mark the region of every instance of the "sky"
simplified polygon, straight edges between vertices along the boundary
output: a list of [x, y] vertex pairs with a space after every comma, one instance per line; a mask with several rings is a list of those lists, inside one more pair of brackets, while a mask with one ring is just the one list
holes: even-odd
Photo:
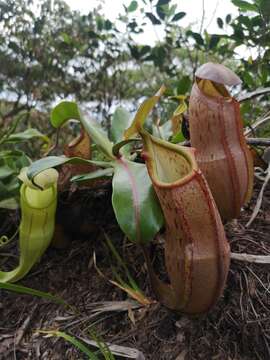
[[[173, 0], [171, 4], [178, 4], [177, 11], [183, 11], [188, 14], [178, 23], [184, 27], [194, 23], [193, 31], [199, 30], [203, 11], [203, 2], [205, 13], [203, 27], [207, 29], [208, 33], [217, 33], [221, 32], [217, 25], [216, 20], [217, 17], [225, 18], [228, 13], [235, 17], [238, 13], [237, 8], [232, 4], [230, 0]], [[68, 5], [73, 9], [86, 14], [100, 3], [103, 4], [104, 15], [113, 21], [115, 21], [119, 13], [123, 12], [123, 3], [127, 6], [130, 4], [131, 0], [65, 0]], [[158, 26], [155, 27], [155, 31], [151, 23], [147, 27], [147, 31], [140, 35], [137, 36], [137, 41], [143, 44], [147, 44], [152, 45], [157, 39], [157, 35], [162, 38], [162, 29]], [[139, 10], [133, 14], [139, 16], [140, 16]], [[142, 4], [142, 0], [138, 0], [140, 6]]]

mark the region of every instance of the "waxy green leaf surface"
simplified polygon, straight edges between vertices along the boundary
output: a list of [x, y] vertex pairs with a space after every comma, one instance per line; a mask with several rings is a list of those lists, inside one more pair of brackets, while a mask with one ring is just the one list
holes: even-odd
[[117, 220], [121, 228], [131, 241], [138, 243], [145, 244], [152, 240], [156, 233], [159, 231], [163, 224], [163, 215], [155, 194], [154, 190], [145, 165], [132, 162], [122, 158], [116, 161], [113, 180], [113, 188], [112, 203]]
[[54, 127], [58, 128], [62, 126], [66, 122], [71, 119], [75, 119], [80, 121], [85, 130], [89, 135], [93, 141], [108, 158], [113, 159], [112, 150], [112, 144], [104, 132], [98, 124], [93, 120], [89, 120], [84, 117], [81, 112], [78, 106], [75, 102], [63, 101], [54, 108], [51, 113], [51, 122]]

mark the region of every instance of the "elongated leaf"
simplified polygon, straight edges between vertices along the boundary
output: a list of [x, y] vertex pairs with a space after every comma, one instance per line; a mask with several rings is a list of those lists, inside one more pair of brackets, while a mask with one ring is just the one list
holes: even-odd
[[0, 169], [0, 179], [5, 179], [5, 178], [10, 176], [10, 175], [14, 174], [14, 171], [9, 167], [5, 165], [3, 166], [1, 166]]
[[245, 12], [246, 11], [252, 11], [259, 12], [259, 8], [256, 5], [243, 0], [232, 0], [232, 2], [235, 6], [239, 7], [241, 11]]
[[70, 335], [60, 331], [51, 330], [46, 331], [41, 330], [37, 331], [40, 333], [58, 337], [60, 337], [64, 339], [69, 342], [80, 350], [86, 355], [88, 356], [89, 360], [99, 360], [99, 358], [83, 344], [83, 342]]
[[118, 107], [114, 113], [112, 118], [111, 131], [111, 138], [114, 143], [117, 143], [124, 139], [124, 132], [130, 125], [132, 120], [131, 115], [127, 110], [121, 107]]
[[0, 281], [0, 288], [6, 290], [14, 292], [21, 294], [25, 294], [33, 296], [36, 296], [45, 299], [53, 301], [53, 302], [61, 304], [65, 306], [69, 306], [63, 299], [57, 296], [51, 294], [47, 292], [40, 291], [35, 289], [16, 284], [4, 283]]
[[71, 180], [71, 181], [76, 182], [80, 182], [87, 181], [95, 179], [110, 177], [112, 177], [114, 171], [113, 168], [107, 168], [105, 169], [100, 169], [87, 174], [77, 175], [72, 177]]
[[89, 164], [96, 165], [98, 166], [107, 168], [112, 166], [110, 162], [96, 161], [88, 160], [80, 158], [75, 157], [73, 158], [68, 158], [64, 156], [49, 156], [38, 160], [32, 164], [31, 165], [28, 169], [27, 175], [30, 180], [32, 180], [34, 176], [35, 176], [42, 171], [46, 169], [59, 166], [65, 164], [85, 164], [85, 165]]
[[0, 203], [1, 201], [0, 207], [13, 209], [17, 207], [16, 204], [19, 199], [19, 193], [20, 183], [17, 177], [18, 174], [22, 168], [29, 165], [30, 161], [24, 153], [20, 151], [12, 151], [9, 150], [5, 151], [1, 151], [0, 154]]
[[18, 203], [14, 197], [10, 198], [8, 198], [0, 201], [0, 208], [12, 210], [15, 210], [19, 208], [19, 204]]
[[16, 177], [12, 177], [10, 181], [1, 181], [0, 179], [0, 199], [1, 201], [4, 200], [11, 198], [13, 198], [18, 196], [19, 190], [20, 185], [18, 180]]
[[152, 240], [156, 233], [159, 231], [163, 224], [163, 216], [149, 177], [145, 165], [132, 162], [122, 158], [116, 161], [115, 170], [112, 184], [113, 188], [112, 203], [117, 220], [121, 228], [131, 241], [138, 243], [147, 243]]
[[138, 6], [138, 5], [137, 1], [134, 0], [132, 1], [131, 2], [127, 9], [129, 13], [130, 12], [133, 12], [137, 10]]
[[114, 158], [112, 154], [112, 145], [108, 138], [104, 133], [100, 126], [94, 121], [85, 119], [76, 103], [75, 102], [63, 101], [54, 108], [51, 113], [51, 122], [54, 127], [58, 128], [62, 126], [66, 122], [71, 119], [76, 119], [80, 121], [82, 125], [93, 141], [100, 149], [104, 154], [110, 158]]
[[185, 18], [186, 13], [184, 12], [180, 12], [176, 13], [172, 19], [172, 21], [178, 21], [182, 19], [184, 16]]
[[21, 168], [29, 165], [30, 161], [30, 159], [26, 156], [24, 152], [16, 150], [6, 150], [0, 152], [0, 165], [3, 166], [7, 166], [12, 169], [15, 173], [19, 173], [19, 172]]
[[14, 134], [12, 134], [3, 142], [8, 143], [17, 143], [26, 141], [30, 140], [34, 138], [40, 138], [44, 141], [48, 143], [50, 142], [49, 138], [36, 129], [32, 128], [30, 128], [22, 132], [18, 132]]
[[150, 12], [146, 12], [145, 14], [147, 18], [148, 17], [149, 18], [153, 25], [161, 25], [161, 22], [154, 14]]
[[131, 136], [136, 135], [140, 132], [147, 117], [153, 108], [157, 103], [164, 92], [165, 90], [165, 86], [162, 86], [156, 94], [152, 97], [144, 101], [139, 108], [131, 125], [125, 132], [124, 134], [126, 139], [130, 138]]

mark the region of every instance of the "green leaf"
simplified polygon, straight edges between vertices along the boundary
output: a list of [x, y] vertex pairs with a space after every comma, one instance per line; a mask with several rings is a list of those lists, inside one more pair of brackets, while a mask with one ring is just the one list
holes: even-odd
[[28, 158], [23, 152], [15, 150], [13, 151], [8, 150], [0, 152], [0, 202], [4, 201], [0, 207], [7, 208], [15, 208], [15, 204], [19, 197], [19, 193], [20, 183], [17, 176], [22, 168], [28, 166], [30, 162]]
[[149, 12], [145, 12], [147, 13], [145, 15], [149, 18], [153, 25], [160, 25], [161, 23], [161, 21], [153, 14]]
[[243, 0], [232, 0], [232, 3], [236, 6], [242, 11], [244, 12], [249, 11], [253, 11], [258, 12], [258, 9], [256, 5]]
[[125, 109], [121, 107], [118, 107], [115, 111], [112, 118], [111, 131], [111, 138], [114, 143], [117, 143], [123, 140], [124, 132], [130, 125], [132, 121], [132, 118], [130, 113]]
[[176, 144], [182, 142], [186, 140], [182, 132], [183, 131], [180, 131], [174, 135], [171, 140], [172, 143]]
[[132, 1], [131, 2], [127, 9], [128, 12], [133, 12], [137, 10], [138, 6], [138, 5], [137, 1], [134, 0]]
[[175, 22], [173, 21], [178, 21], [182, 19], [184, 16], [185, 18], [186, 13], [184, 12], [179, 12], [175, 14], [171, 21]]
[[269, 0], [258, 0], [259, 5], [260, 9], [261, 10], [257, 12], [260, 12], [262, 18], [267, 19], [267, 20], [269, 24], [270, 12], [270, 4]]
[[89, 164], [107, 168], [112, 166], [110, 162], [98, 161], [88, 160], [76, 157], [70, 158], [63, 156], [50, 156], [46, 157], [36, 161], [29, 166], [27, 173], [27, 177], [31, 180], [38, 174], [43, 170], [59, 166], [65, 164], [80, 164], [85, 165]]
[[126, 139], [130, 138], [132, 136], [137, 134], [143, 127], [143, 125], [147, 117], [153, 108], [157, 103], [164, 92], [165, 90], [165, 86], [162, 86], [156, 94], [148, 99], [145, 100], [140, 106], [130, 126], [125, 132], [124, 134]]
[[24, 152], [16, 150], [6, 150], [0, 152], [0, 166], [4, 166], [5, 165], [12, 169], [14, 172], [19, 173], [19, 172], [21, 168], [29, 165], [30, 161], [30, 159], [26, 156]]
[[146, 168], [145, 164], [134, 163], [122, 158], [116, 161], [115, 170], [112, 184], [113, 186], [112, 203], [117, 220], [120, 227], [130, 240], [136, 243], [143, 243], [145, 244], [150, 242], [163, 225], [163, 215]]
[[211, 50], [216, 47], [220, 39], [220, 36], [215, 34], [211, 35], [211, 36], [209, 44], [209, 49]]
[[201, 35], [200, 34], [200, 33], [193, 32], [189, 30], [188, 32], [187, 30], [187, 35], [190, 36], [192, 36], [194, 40], [195, 40], [197, 44], [201, 46], [204, 45], [204, 41]]
[[60, 331], [50, 330], [47, 331], [43, 330], [38, 330], [39, 333], [45, 334], [62, 338], [64, 339], [76, 347], [86, 355], [87, 355], [88, 359], [91, 360], [99, 360], [99, 359], [95, 354], [95, 353], [91, 351], [80, 341], [74, 337], [70, 335]]
[[247, 71], [245, 71], [242, 76], [242, 77], [244, 81], [244, 83], [246, 83], [250, 88], [254, 86], [255, 80], [253, 76]]
[[160, 18], [160, 19], [164, 20], [167, 14], [169, 7], [170, 0], [158, 0], [157, 4], [156, 5], [156, 9], [157, 13]]
[[41, 291], [31, 288], [20, 285], [12, 284], [8, 283], [4, 283], [0, 281], [0, 289], [2, 289], [14, 292], [21, 294], [25, 294], [38, 297], [49, 300], [62, 305], [69, 307], [69, 306], [63, 299], [59, 297], [46, 292]]
[[179, 81], [177, 87], [177, 93], [180, 94], [185, 94], [190, 90], [191, 84], [191, 80], [189, 76], [183, 76]]
[[217, 19], [217, 23], [220, 29], [221, 28], [222, 30], [223, 26], [223, 21], [219, 16]]
[[112, 145], [108, 138], [104, 133], [100, 126], [96, 122], [92, 120], [86, 120], [83, 116], [75, 102], [63, 101], [54, 108], [51, 113], [51, 122], [54, 127], [58, 128], [62, 126], [65, 122], [71, 119], [75, 119], [80, 121], [82, 125], [93, 141], [100, 149], [105, 155], [112, 159], [114, 158], [112, 154]]
[[107, 168], [105, 169], [100, 169], [87, 174], [78, 175], [74, 176], [70, 179], [70, 181], [77, 182], [89, 181], [90, 180], [104, 178], [108, 177], [112, 177], [114, 172], [113, 168]]
[[61, 35], [63, 42], [64, 42], [69, 45], [72, 43], [72, 37], [71, 37], [66, 33], [63, 32]]
[[5, 165], [3, 166], [1, 166], [0, 169], [0, 179], [4, 179], [8, 177], [13, 174], [14, 174], [14, 170], [13, 170], [9, 167]]
[[229, 14], [227, 14], [225, 20], [227, 25], [228, 24], [231, 22], [231, 15]]
[[18, 132], [14, 134], [12, 134], [3, 142], [6, 143], [15, 143], [27, 141], [37, 137], [42, 139], [43, 141], [48, 143], [50, 142], [49, 138], [45, 135], [41, 133], [41, 132], [34, 128], [30, 128], [22, 132]]
[[78, 107], [76, 103], [68, 101], [63, 101], [53, 108], [50, 119], [51, 123], [55, 128], [59, 128], [69, 120], [72, 119], [80, 120], [80, 115]]
[[6, 199], [0, 201], [0, 208], [12, 210], [15, 210], [19, 208], [19, 204], [18, 203], [14, 197]]

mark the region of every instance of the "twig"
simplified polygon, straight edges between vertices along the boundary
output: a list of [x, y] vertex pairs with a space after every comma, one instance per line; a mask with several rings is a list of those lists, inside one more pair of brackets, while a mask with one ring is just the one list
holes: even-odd
[[37, 303], [33, 308], [30, 315], [26, 318], [21, 327], [16, 331], [15, 336], [13, 349], [8, 350], [5, 355], [7, 356], [12, 352], [14, 353], [14, 357], [16, 360], [16, 346], [17, 348], [20, 344], [20, 343], [28, 328], [35, 313], [37, 308]]
[[208, 23], [205, 28], [208, 29], [210, 26], [215, 17], [219, 4], [219, 0], [215, 2], [217, 3], [216, 4], [213, 12], [209, 22]]
[[[199, 32], [201, 36], [203, 29], [203, 28], [205, 17], [205, 2], [206, 1], [202, 0], [202, 15], [200, 25], [200, 27]], [[195, 57], [195, 66], [193, 68], [193, 82], [195, 78], [195, 73], [197, 69], [198, 62], [199, 56], [199, 50], [197, 47]]]
[[231, 259], [241, 261], [252, 263], [265, 264], [270, 264], [270, 255], [256, 255], [241, 253], [231, 253]]
[[270, 93], [270, 87], [268, 87], [266, 88], [258, 89], [252, 92], [250, 92], [246, 94], [238, 96], [237, 99], [239, 102], [243, 102], [244, 101], [249, 100], [255, 97], [269, 93]]
[[270, 146], [270, 138], [246, 138], [246, 140], [247, 144], [251, 145], [264, 146]]
[[246, 225], [246, 228], [249, 227], [256, 217], [257, 216], [259, 211], [261, 207], [263, 196], [264, 191], [270, 179], [270, 166], [269, 164], [267, 170], [267, 174], [266, 176], [263, 184], [258, 197], [257, 200], [256, 204], [250, 219]]
[[262, 117], [261, 117], [251, 125], [250, 126], [249, 128], [245, 130], [244, 135], [246, 136], [250, 134], [258, 127], [262, 125], [266, 122], [270, 120], [270, 112], [268, 112]]

